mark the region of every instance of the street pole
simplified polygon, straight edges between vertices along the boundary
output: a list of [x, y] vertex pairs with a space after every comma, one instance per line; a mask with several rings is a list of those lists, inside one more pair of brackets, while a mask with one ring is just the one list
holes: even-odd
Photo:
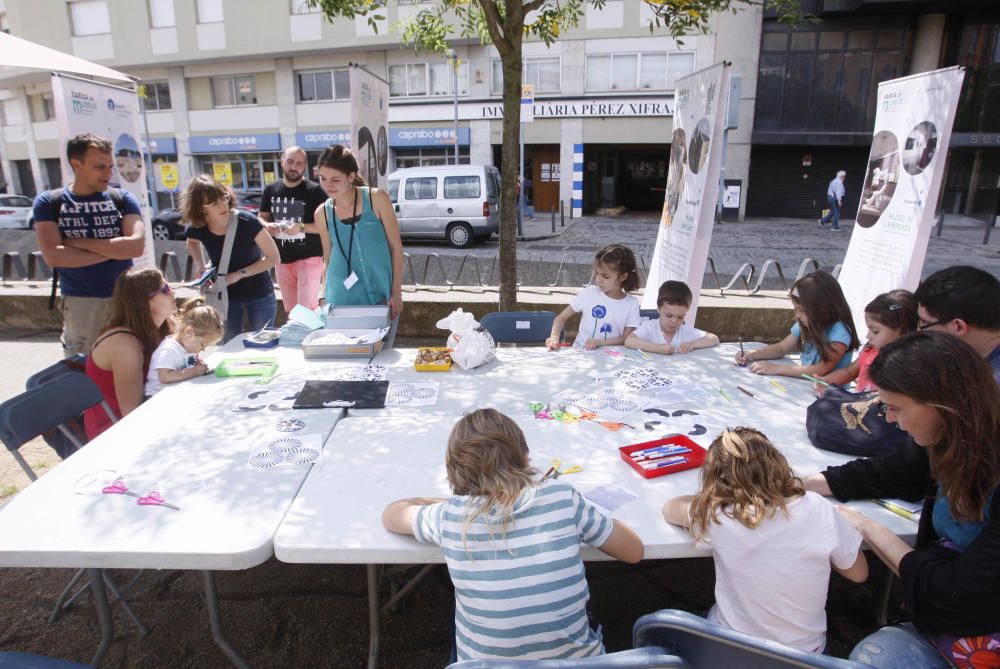
[[158, 197], [155, 188], [155, 181], [153, 173], [151, 155], [151, 148], [148, 124], [148, 120], [144, 98], [143, 91], [137, 91], [140, 108], [143, 119], [145, 139], [145, 158], [146, 180], [154, 215], [159, 212]]
[[524, 173], [524, 124], [522, 120], [519, 129], [519, 160], [518, 183], [519, 196], [518, 200], [517, 220], [518, 238], [523, 238], [523, 223], [524, 207], [526, 195], [523, 177]]
[[454, 134], [455, 148], [454, 152], [455, 160], [455, 165], [459, 165], [459, 154], [460, 150], [459, 143], [459, 124], [458, 101], [458, 65], [457, 54], [454, 49], [448, 49], [447, 54], [451, 64], [454, 100]]

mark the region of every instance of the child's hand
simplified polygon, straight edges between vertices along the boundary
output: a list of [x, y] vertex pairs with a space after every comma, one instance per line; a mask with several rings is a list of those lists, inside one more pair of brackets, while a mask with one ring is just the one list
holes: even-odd
[[778, 369], [778, 364], [768, 361], [756, 361], [751, 363], [749, 368], [753, 373], [764, 375], [772, 375], [777, 373]]
[[736, 353], [734, 359], [736, 364], [740, 366], [744, 366], [750, 363], [750, 357], [742, 351]]
[[584, 349], [589, 350], [594, 350], [601, 345], [601, 341], [597, 339], [592, 338], [588, 338], [585, 343]]
[[814, 383], [813, 386], [813, 392], [816, 397], [821, 397], [827, 391], [827, 386], [823, 386], [822, 384]]
[[664, 355], [672, 355], [678, 352], [678, 349], [669, 344], [664, 344], [664, 349], [660, 352]]
[[676, 353], [683, 354], [689, 353], [693, 348], [693, 342], [685, 342], [679, 346], [674, 349]]
[[203, 362], [194, 366], [193, 369], [196, 371], [192, 374], [195, 376], [201, 376], [207, 374], [209, 370], [208, 366]]
[[547, 338], [545, 343], [548, 350], [554, 350], [558, 349], [560, 344], [559, 337], [551, 336]]

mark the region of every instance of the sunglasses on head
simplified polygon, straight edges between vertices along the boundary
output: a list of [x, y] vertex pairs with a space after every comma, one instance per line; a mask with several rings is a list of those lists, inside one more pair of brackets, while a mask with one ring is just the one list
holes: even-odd
[[159, 289], [149, 293], [149, 298], [152, 298], [160, 294], [171, 296], [173, 295], [173, 291], [168, 283], [164, 282]]

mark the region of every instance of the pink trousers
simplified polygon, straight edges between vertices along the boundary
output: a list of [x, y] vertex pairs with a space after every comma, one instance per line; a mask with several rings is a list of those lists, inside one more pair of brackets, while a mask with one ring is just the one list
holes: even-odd
[[318, 306], [319, 292], [323, 271], [323, 257], [315, 256], [289, 263], [279, 263], [276, 268], [276, 273], [284, 308], [287, 314], [296, 304], [300, 304], [311, 310]]

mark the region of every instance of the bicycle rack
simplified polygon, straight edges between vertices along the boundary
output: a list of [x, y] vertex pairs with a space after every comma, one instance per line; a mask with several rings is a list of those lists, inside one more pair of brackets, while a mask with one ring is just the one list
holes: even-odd
[[843, 264], [841, 263], [837, 263], [839, 264], [835, 265], [831, 272], [831, 273], [834, 278], [838, 278], [843, 266]]
[[50, 279], [52, 275], [51, 269], [46, 262], [40, 251], [34, 251], [28, 256], [27, 271], [27, 276], [28, 280], [32, 280], [36, 277], [36, 272], [41, 272], [41, 279]]
[[471, 258], [476, 277], [476, 281], [480, 287], [484, 287], [488, 285], [483, 279], [482, 273], [480, 269], [479, 262], [480, 257], [473, 253], [469, 253], [464, 255], [455, 275], [455, 283], [457, 283], [462, 274], [467, 261]]
[[762, 266], [755, 285], [752, 289], [748, 289], [749, 294], [756, 294], [761, 288], [764, 279], [770, 266], [774, 266], [786, 291], [790, 289], [779, 262], [772, 259], [767, 259]]
[[[8, 251], [3, 254], [2, 265], [2, 270], [0, 270], [0, 281], [8, 282], [16, 278], [25, 279], [29, 278], [19, 252], [15, 251]], [[17, 278], [11, 275], [15, 270], [17, 274]]]
[[[530, 263], [534, 258], [538, 258], [541, 262], [541, 253], [536, 251], [531, 253], [523, 262], [519, 260], [517, 264], [519, 269]], [[519, 287], [524, 283], [520, 279], [516, 281], [516, 286]], [[518, 273], [521, 274], [520, 270]]]
[[[175, 252], [173, 251], [165, 251], [160, 255], [159, 269], [164, 276], [169, 282], [171, 274], [175, 277], [175, 281], [188, 280], [182, 276], [180, 265]], [[193, 260], [191, 264], [193, 267]], [[170, 271], [168, 273], [168, 266]], [[189, 261], [191, 260], [189, 256]]]
[[802, 261], [800, 265], [796, 276], [795, 281], [797, 281], [807, 274], [806, 270], [808, 265], [812, 264], [813, 270], [811, 271], [819, 271], [820, 267], [819, 263], [815, 260], [807, 257]]
[[419, 288], [422, 284], [419, 282], [417, 280], [416, 274], [413, 268], [412, 262], [412, 258], [409, 252], [404, 252], [403, 256], [404, 256], [405, 265], [404, 270], [404, 278], [405, 276], [405, 270], [408, 270], [412, 281], [412, 285]]
[[437, 264], [445, 283], [450, 289], [454, 286], [454, 282], [450, 280], [439, 253], [432, 253], [425, 256], [425, 260], [423, 274], [423, 280], [426, 285], [426, 279], [432, 257], [436, 260]]
[[[720, 290], [721, 294], [725, 295], [725, 291], [730, 290], [739, 278], [743, 281], [745, 288], [749, 293], [750, 289], [750, 281], [752, 280], [754, 272], [754, 266], [750, 263], [744, 263], [734, 275], [727, 285]], [[745, 277], [743, 271], [748, 269]]]
[[711, 256], [708, 256], [707, 259], [710, 269], [718, 290], [720, 291], [720, 294], [725, 294], [720, 280], [718, 275], [714, 261]]
[[[567, 258], [572, 259], [572, 264], [576, 265], [576, 259], [574, 254], [566, 254], [564, 253], [560, 260], [559, 264], [557, 268], [553, 282], [545, 284], [549, 287], [556, 287], [559, 283], [559, 279], [563, 271]], [[569, 281], [568, 270], [566, 271], [566, 280]]]

